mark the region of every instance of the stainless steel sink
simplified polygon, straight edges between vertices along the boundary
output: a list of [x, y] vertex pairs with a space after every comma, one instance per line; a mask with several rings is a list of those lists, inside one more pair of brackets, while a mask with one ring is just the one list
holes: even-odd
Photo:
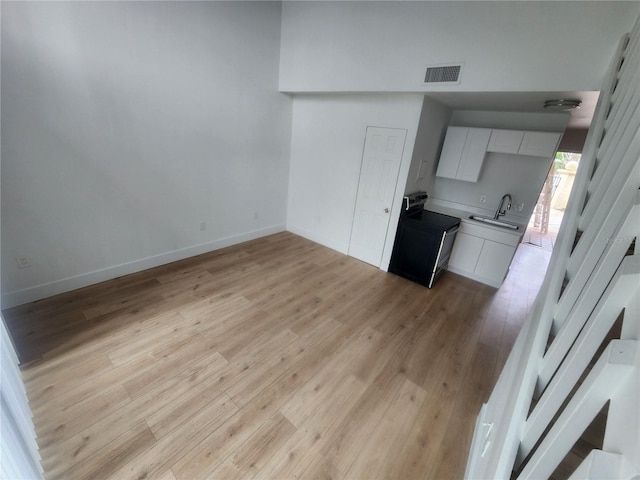
[[514, 230], [518, 230], [519, 226], [511, 223], [495, 219], [488, 217], [477, 215], [471, 215], [469, 218], [473, 220], [489, 224], [496, 226], [510, 229]]

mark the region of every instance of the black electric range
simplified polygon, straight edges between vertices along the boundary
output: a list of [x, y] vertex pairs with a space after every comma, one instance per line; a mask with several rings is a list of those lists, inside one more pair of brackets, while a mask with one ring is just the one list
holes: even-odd
[[423, 191], [405, 197], [405, 208], [400, 218], [389, 268], [390, 272], [431, 288], [440, 275], [446, 270], [456, 234], [460, 224], [461, 219], [423, 209], [426, 197]]

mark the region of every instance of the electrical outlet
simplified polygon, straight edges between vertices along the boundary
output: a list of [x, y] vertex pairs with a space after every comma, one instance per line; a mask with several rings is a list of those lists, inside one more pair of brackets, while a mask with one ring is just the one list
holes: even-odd
[[481, 195], [480, 198], [480, 202], [482, 203], [486, 203], [487, 199], [487, 196], [485, 195]]
[[200, 225], [200, 231], [204, 231], [206, 228], [206, 223], [204, 222], [203, 221]]
[[26, 268], [31, 266], [31, 263], [29, 258], [25, 256], [20, 256], [22, 257], [16, 257], [16, 261], [18, 268]]

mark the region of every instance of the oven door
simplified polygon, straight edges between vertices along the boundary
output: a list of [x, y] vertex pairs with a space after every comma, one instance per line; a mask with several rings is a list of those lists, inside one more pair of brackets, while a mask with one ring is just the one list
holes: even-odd
[[443, 229], [433, 228], [420, 221], [409, 218], [402, 218], [399, 224], [389, 269], [393, 273], [428, 287], [431, 285], [439, 251], [441, 250], [444, 233]]
[[453, 229], [449, 230], [444, 233], [438, 255], [436, 259], [430, 281], [428, 286], [431, 287], [435, 281], [447, 268], [449, 260], [454, 243], [456, 234], [458, 230], [458, 226]]

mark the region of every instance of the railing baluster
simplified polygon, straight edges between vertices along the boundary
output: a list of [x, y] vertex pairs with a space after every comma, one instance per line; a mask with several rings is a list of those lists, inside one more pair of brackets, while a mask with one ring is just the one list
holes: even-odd
[[523, 469], [517, 479], [549, 478], [566, 454], [605, 404], [637, 369], [640, 342], [633, 340], [614, 340], [609, 345], [581, 386]]
[[592, 480], [615, 479], [632, 478], [636, 472], [633, 466], [623, 455], [597, 450], [592, 450], [576, 470], [569, 478], [569, 480]]
[[[630, 292], [640, 295], [640, 256], [625, 258], [586, 325], [576, 325], [579, 335], [574, 336], [572, 332], [567, 332], [565, 336], [571, 348], [568, 352], [557, 350], [553, 354], [562, 355], [559, 360], [555, 355], [546, 363], [551, 364], [546, 375], [556, 374], [526, 422], [519, 455], [524, 458], [530, 453], [542, 434], [577, 382], [620, 313], [627, 306]], [[567, 354], [558, 371], [555, 370]]]

